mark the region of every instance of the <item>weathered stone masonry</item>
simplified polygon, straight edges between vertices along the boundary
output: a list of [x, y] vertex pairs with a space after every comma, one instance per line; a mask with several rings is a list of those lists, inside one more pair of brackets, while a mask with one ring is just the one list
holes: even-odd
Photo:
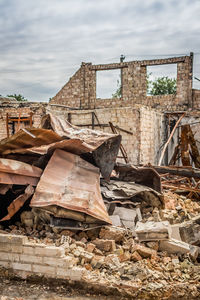
[[[121, 107], [139, 104], [156, 108], [160, 108], [163, 110], [170, 110], [183, 109], [187, 109], [188, 107], [192, 107], [192, 74], [193, 54], [186, 56], [163, 59], [126, 62], [101, 65], [92, 65], [92, 63], [82, 63], [80, 68], [63, 88], [58, 92], [56, 96], [52, 98], [50, 104], [62, 104], [73, 108], [86, 109], [116, 107]], [[147, 66], [161, 65], [164, 64], [177, 64], [177, 91], [175, 95], [147, 96], [146, 89], [147, 91]], [[122, 73], [122, 99], [100, 99], [96, 98], [96, 72], [104, 70], [111, 70], [114, 69], [121, 69]]]

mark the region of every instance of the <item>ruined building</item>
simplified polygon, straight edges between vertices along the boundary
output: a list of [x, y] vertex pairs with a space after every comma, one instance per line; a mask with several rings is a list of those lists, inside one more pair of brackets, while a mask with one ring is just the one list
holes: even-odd
[[[94, 65], [91, 63], [83, 63], [79, 69], [56, 95], [50, 102], [49, 107], [57, 114], [64, 114], [72, 124], [80, 126], [106, 130], [110, 132], [109, 122], [112, 122], [114, 126], [117, 126], [118, 130], [122, 136], [123, 145], [127, 153], [129, 162], [136, 164], [143, 164], [150, 162], [157, 165], [161, 147], [167, 136], [173, 126], [175, 121], [183, 111], [191, 111], [190, 116], [186, 117], [186, 123], [190, 119], [197, 119], [200, 102], [200, 91], [192, 88], [193, 62], [193, 55], [191, 52], [190, 56], [185, 56], [162, 59], [124, 62], [100, 65]], [[147, 66], [163, 65], [166, 64], [177, 64], [177, 89], [175, 94], [152, 96], [147, 96]], [[104, 70], [112, 70], [115, 69], [121, 69], [121, 82], [122, 98], [101, 99], [96, 97], [96, 72]], [[169, 160], [179, 134], [178, 131], [174, 138], [174, 143], [169, 148], [165, 156], [165, 160]]]
[[[41, 118], [46, 112], [52, 112], [57, 115], [64, 115], [66, 119], [74, 125], [85, 128], [86, 127], [111, 132], [110, 122], [114, 125], [116, 130], [122, 135], [122, 144], [125, 150], [124, 156], [127, 156], [127, 161], [136, 164], [144, 164], [148, 163], [157, 164], [161, 153], [162, 147], [174, 125], [183, 112], [187, 113], [182, 123], [195, 123], [193, 128], [198, 140], [198, 123], [196, 123], [199, 116], [198, 112], [200, 105], [200, 90], [196, 90], [192, 88], [193, 63], [193, 55], [191, 52], [190, 56], [185, 56], [162, 59], [147, 60], [115, 63], [100, 65], [94, 65], [91, 63], [82, 63], [80, 68], [51, 100], [49, 104], [30, 102], [21, 102], [0, 98], [0, 115], [1, 119], [0, 128], [0, 139], [4, 138], [14, 133], [21, 127], [25, 127], [31, 124], [35, 127], [39, 126]], [[147, 95], [147, 66], [176, 64], [177, 68], [177, 83], [176, 94], [152, 96]], [[97, 75], [97, 71], [108, 70], [119, 69], [121, 73], [121, 86], [122, 98], [101, 99], [96, 97]], [[181, 131], [178, 128], [164, 156], [164, 162], [168, 163], [171, 157]]]

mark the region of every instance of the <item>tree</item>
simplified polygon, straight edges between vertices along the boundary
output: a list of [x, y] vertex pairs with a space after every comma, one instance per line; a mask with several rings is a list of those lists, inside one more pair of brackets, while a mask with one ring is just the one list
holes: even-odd
[[[147, 94], [150, 95], [156, 95], [171, 94], [175, 94], [176, 92], [176, 80], [175, 78], [163, 77], [159, 77], [153, 81], [149, 79], [151, 74], [150, 72], [148, 75], [147, 73]], [[117, 84], [118, 88], [117, 88], [116, 92], [112, 94], [112, 98], [121, 98], [122, 96], [122, 90], [121, 85], [119, 80], [118, 79]]]
[[171, 94], [175, 94], [176, 92], [176, 79], [174, 78], [170, 78], [166, 76], [167, 77], [160, 77], [153, 81], [150, 81], [148, 78], [148, 85], [147, 83], [148, 90], [151, 95], [158, 95]]
[[122, 91], [121, 82], [120, 84], [121, 79], [119, 80], [118, 78], [117, 83], [117, 85], [118, 87], [116, 91], [114, 91], [116, 92], [112, 94], [112, 98], [121, 98], [122, 96]]
[[12, 95], [7, 95], [7, 97], [12, 97], [16, 99], [18, 101], [19, 101], [23, 102], [28, 101], [28, 100], [24, 98], [25, 97], [20, 94], [16, 95], [18, 94], [14, 94]]

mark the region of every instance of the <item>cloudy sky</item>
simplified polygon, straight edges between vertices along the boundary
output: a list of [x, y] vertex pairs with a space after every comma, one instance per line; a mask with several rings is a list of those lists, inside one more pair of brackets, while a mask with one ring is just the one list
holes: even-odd
[[[80, 66], [81, 62], [103, 63], [118, 62], [121, 54], [125, 55], [127, 61], [138, 59], [162, 58], [164, 57], [189, 54], [192, 50], [195, 54], [194, 69], [194, 76], [200, 78], [200, 0], [169, 0], [165, 1], [153, 0], [36, 0], [0, 0], [0, 94], [4, 96], [8, 94], [19, 93], [32, 101], [45, 101], [54, 96]], [[110, 82], [107, 74], [103, 79], [98, 80], [106, 86], [101, 90], [105, 96]], [[200, 82], [194, 79], [194, 86], [200, 89]], [[115, 72], [111, 77], [115, 78], [115, 82], [119, 75]], [[169, 76], [175, 71], [168, 69]], [[161, 75], [166, 75], [164, 71], [160, 70]]]

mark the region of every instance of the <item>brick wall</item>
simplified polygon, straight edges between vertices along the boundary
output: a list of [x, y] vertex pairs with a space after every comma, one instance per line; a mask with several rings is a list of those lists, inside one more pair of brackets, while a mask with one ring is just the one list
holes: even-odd
[[164, 136], [164, 115], [161, 113], [151, 109], [147, 107], [141, 107], [140, 112], [140, 163], [142, 164], [153, 163], [157, 165], [160, 152], [159, 150], [161, 145], [162, 145]]
[[[90, 63], [82, 63], [81, 67], [62, 89], [58, 92], [56, 96], [52, 98], [51, 103], [64, 105], [75, 108], [89, 109], [107, 107], [115, 107], [132, 106], [136, 104], [140, 104], [152, 107], [156, 107], [162, 109], [185, 109], [192, 106], [192, 71], [193, 55], [188, 56], [176, 57], [167, 59], [149, 60], [137, 61], [100, 65], [93, 65]], [[177, 66], [177, 91], [176, 95], [172, 95], [154, 96], [150, 97], [146, 95], [146, 72], [147, 66], [166, 64], [171, 64], [176, 62]], [[111, 70], [114, 69], [121, 69], [122, 77], [122, 99], [96, 99], [96, 72], [103, 70]]]
[[49, 246], [44, 244], [36, 243], [28, 241], [27, 237], [18, 235], [4, 234], [0, 234], [0, 267], [2, 267], [11, 270], [20, 277], [24, 278], [35, 275], [40, 276], [44, 276], [48, 278], [68, 279], [75, 281], [80, 281], [86, 271], [82, 268], [75, 266], [77, 263], [77, 258], [69, 255], [65, 255], [65, 251], [63, 247]]
[[[132, 132], [132, 135], [119, 129], [118, 131], [122, 136], [122, 143], [127, 153], [130, 162], [134, 164], [147, 163], [155, 163], [158, 149], [162, 141], [162, 118], [163, 114], [153, 109], [139, 105], [119, 108], [118, 107], [110, 109], [108, 108], [102, 108], [90, 110], [69, 110], [63, 107], [48, 106], [47, 110], [51, 110], [55, 115], [64, 115], [67, 120], [70, 113], [71, 123], [74, 125], [82, 125], [86, 127], [92, 128], [92, 112], [95, 112], [100, 124], [106, 126], [110, 122], [122, 129]], [[109, 126], [105, 127], [94, 126], [94, 129], [108, 132], [112, 132]], [[95, 118], [95, 125], [99, 124]], [[120, 151], [118, 156], [121, 156]], [[118, 160], [123, 162], [125, 160]]]
[[[45, 113], [46, 112], [45, 108], [47, 104], [42, 103], [26, 102], [20, 102], [20, 103], [10, 101], [12, 102], [8, 102], [4, 103], [0, 102], [0, 140], [6, 137], [7, 137], [6, 122], [6, 116], [8, 112], [9, 117], [19, 117], [29, 117], [31, 112], [32, 112], [33, 126], [35, 127], [39, 127], [40, 125], [41, 118]], [[20, 123], [20, 128], [22, 127], [29, 126], [28, 124]], [[9, 125], [9, 131], [11, 135], [12, 133], [12, 125]], [[16, 131], [18, 125], [16, 121], [15, 124], [15, 129]]]
[[193, 108], [196, 109], [200, 109], [200, 90], [194, 89], [192, 90], [193, 94], [192, 96], [193, 102]]

